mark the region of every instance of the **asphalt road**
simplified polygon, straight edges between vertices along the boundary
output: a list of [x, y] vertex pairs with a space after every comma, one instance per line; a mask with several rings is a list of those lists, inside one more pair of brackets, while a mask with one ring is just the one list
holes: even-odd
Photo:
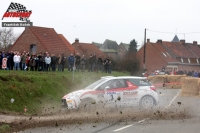
[[[191, 133], [195, 133], [200, 132], [200, 125], [199, 127], [200, 119], [200, 108], [198, 107], [200, 104], [200, 99], [193, 97], [180, 97], [181, 90], [177, 89], [157, 89], [159, 96], [159, 105], [154, 109], [150, 111], [146, 111], [144, 112], [136, 110], [131, 110], [137, 113], [126, 113], [126, 117], [122, 117], [125, 119], [119, 119], [119, 117], [113, 117], [111, 118], [113, 121], [106, 120], [101, 122], [88, 122], [86, 121], [82, 123], [77, 122], [74, 124], [67, 124], [59, 125], [61, 124], [51, 126], [43, 127], [39, 127], [23, 130], [18, 133], [34, 133], [32, 132], [43, 133], [47, 132], [50, 133], [79, 133], [108, 133], [112, 132], [123, 133], [132, 133], [136, 132], [149, 133], [155, 132], [153, 133], [186, 133], [190, 132]], [[116, 116], [120, 116], [118, 113]], [[113, 114], [117, 112], [113, 112]]]

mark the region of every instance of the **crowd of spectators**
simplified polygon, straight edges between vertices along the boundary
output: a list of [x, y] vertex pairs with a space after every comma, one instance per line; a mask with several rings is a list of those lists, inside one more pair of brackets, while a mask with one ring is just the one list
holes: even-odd
[[[68, 57], [64, 56], [64, 54], [58, 54], [60, 55], [51, 54], [51, 56], [48, 52], [36, 54], [37, 53], [31, 54], [30, 53], [25, 51], [21, 53], [17, 51], [9, 51], [11, 52], [0, 51], [0, 69], [9, 70], [13, 70], [34, 71], [64, 71], [64, 67], [65, 69], [67, 67], [69, 72], [76, 71], [74, 72], [78, 72], [80, 71], [85, 72], [86, 68], [89, 72], [103, 72], [110, 73], [111, 75], [112, 69], [112, 63], [109, 57], [103, 59], [100, 54], [98, 58], [96, 54], [92, 54], [87, 59], [84, 55], [80, 56], [78, 52], [75, 56], [73, 53]], [[6, 68], [2, 68], [3, 58], [6, 58], [7, 60], [6, 64]]]
[[165, 69], [165, 67], [163, 67], [160, 71], [158, 70], [154, 72], [151, 73], [151, 76], [163, 74], [172, 75], [184, 75], [192, 77], [197, 77], [198, 78], [199, 77], [200, 79], [200, 71], [196, 70], [192, 71], [194, 70], [185, 71], [187, 70], [179, 69], [181, 70], [175, 69]]

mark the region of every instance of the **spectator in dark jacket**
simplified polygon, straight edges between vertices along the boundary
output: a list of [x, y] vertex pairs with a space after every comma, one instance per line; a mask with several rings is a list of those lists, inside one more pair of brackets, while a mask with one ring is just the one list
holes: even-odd
[[85, 71], [86, 59], [84, 55], [83, 54], [80, 60], [80, 66], [83, 73]]
[[65, 64], [66, 60], [66, 56], [65, 58], [64, 54], [62, 54], [61, 61], [62, 67], [62, 71], [64, 71]]
[[96, 60], [97, 62], [96, 58], [96, 54], [94, 53], [92, 57], [92, 72], [94, 72], [96, 67]]
[[189, 72], [188, 71], [187, 76], [190, 76], [191, 78], [192, 74], [192, 71], [190, 69]]
[[199, 75], [198, 71], [196, 69], [193, 75], [193, 77], [198, 77]]
[[92, 72], [92, 67], [93, 59], [93, 55], [91, 54], [88, 61], [88, 72]]
[[60, 54], [57, 58], [58, 70], [58, 71], [62, 71], [62, 66], [61, 62], [62, 58]]
[[101, 72], [102, 70], [103, 61], [101, 55], [99, 55], [99, 57], [97, 61], [97, 65], [96, 70], [98, 74], [99, 69]]
[[104, 64], [104, 72], [106, 72], [107, 74], [108, 70], [108, 64], [110, 60], [109, 61], [109, 57], [107, 57], [104, 61], [103, 66]]
[[52, 71], [55, 71], [56, 69], [57, 58], [54, 53], [53, 55], [52, 53], [51, 62]]
[[75, 72], [77, 70], [79, 73], [80, 65], [80, 60], [81, 58], [78, 52], [77, 55], [75, 57], [75, 64], [76, 68]]
[[68, 58], [68, 71], [73, 71], [73, 70], [75, 59], [72, 53]]

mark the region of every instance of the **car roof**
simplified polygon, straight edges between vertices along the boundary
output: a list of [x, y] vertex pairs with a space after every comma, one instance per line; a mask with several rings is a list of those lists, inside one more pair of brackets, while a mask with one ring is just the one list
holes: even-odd
[[126, 79], [130, 78], [135, 79], [146, 79], [146, 77], [130, 76], [105, 76], [100, 78], [109, 79]]

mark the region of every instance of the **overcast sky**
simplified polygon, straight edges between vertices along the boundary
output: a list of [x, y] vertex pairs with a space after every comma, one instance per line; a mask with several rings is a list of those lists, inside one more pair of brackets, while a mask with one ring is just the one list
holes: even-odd
[[[37, 26], [54, 28], [56, 32], [64, 35], [70, 43], [74, 42], [75, 38], [79, 38], [79, 41], [89, 43], [93, 42], [103, 43], [107, 39], [113, 40], [118, 43], [129, 43], [133, 38], [137, 41], [139, 45], [143, 43], [144, 37], [144, 29], [147, 28], [147, 38], [150, 38], [151, 42], [155, 42], [159, 39], [166, 41], [171, 41], [177, 32], [179, 39], [184, 39], [184, 35], [179, 33], [183, 33], [200, 32], [200, 19], [199, 15], [200, 11], [200, 0], [17, 0], [13, 1], [9, 0], [1, 0], [0, 5], [0, 14], [3, 15], [12, 1], [26, 6], [27, 10], [33, 10], [30, 19], [34, 26]], [[186, 42], [198, 41], [200, 44], [200, 33], [196, 33], [194, 34], [185, 34], [185, 38]], [[19, 18], [5, 18], [0, 22], [19, 22]], [[25, 28], [14, 28], [14, 33], [21, 33]], [[149, 31], [149, 30], [173, 33], [169, 34]]]

